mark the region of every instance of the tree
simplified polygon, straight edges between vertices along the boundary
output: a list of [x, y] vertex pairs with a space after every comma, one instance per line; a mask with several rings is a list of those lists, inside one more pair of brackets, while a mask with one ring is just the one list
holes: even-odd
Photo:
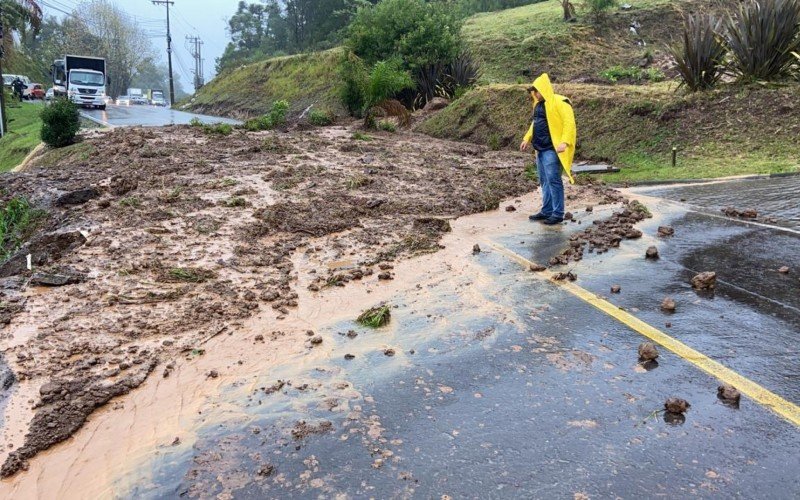
[[[12, 32], [25, 33], [29, 27], [37, 30], [42, 17], [42, 11], [36, 0], [0, 0], [0, 76], [2, 72], [2, 64], [5, 57], [12, 54], [14, 46]], [[4, 94], [4, 89], [0, 87], [0, 135], [4, 134], [7, 129]]]
[[384, 0], [374, 6], [360, 7], [348, 29], [347, 46], [369, 65], [398, 56], [402, 60], [404, 68], [414, 73], [425, 67], [438, 63], [447, 64], [456, 58], [462, 50], [463, 44], [460, 34], [461, 22], [457, 11], [446, 2], [418, 0]]

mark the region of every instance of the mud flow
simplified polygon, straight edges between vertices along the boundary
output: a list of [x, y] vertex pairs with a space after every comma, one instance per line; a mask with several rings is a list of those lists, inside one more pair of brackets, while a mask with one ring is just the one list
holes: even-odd
[[[166, 127], [157, 134], [147, 129], [120, 130], [88, 140], [96, 154], [2, 178], [8, 191], [27, 195], [48, 212], [33, 240], [3, 267], [4, 433], [2, 491], [15, 498], [62, 497], [212, 498], [357, 497], [491, 497], [694, 496], [727, 498], [755, 491], [778, 497], [800, 493], [797, 427], [743, 396], [732, 405], [734, 392], [668, 349], [641, 350], [644, 337], [565, 290], [553, 276], [597, 294], [790, 401], [799, 402], [796, 333], [798, 324], [796, 235], [788, 227], [735, 217], [636, 191], [618, 192], [594, 183], [567, 188], [568, 221], [552, 228], [528, 220], [540, 202], [519, 155], [400, 133], [356, 136], [346, 127], [215, 136], [187, 127]], [[701, 291], [691, 287], [693, 277], [715, 271], [715, 288]], [[373, 307], [387, 323], [374, 329], [355, 320]], [[19, 266], [21, 252], [32, 253], [37, 265], [32, 273]], [[520, 255], [536, 264], [523, 266], [509, 254]]]

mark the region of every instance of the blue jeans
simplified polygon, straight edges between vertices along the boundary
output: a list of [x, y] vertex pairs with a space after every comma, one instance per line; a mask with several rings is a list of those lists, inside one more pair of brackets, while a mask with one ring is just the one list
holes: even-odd
[[564, 201], [564, 190], [561, 173], [562, 169], [561, 163], [557, 154], [552, 148], [548, 150], [538, 152], [536, 156], [537, 170], [543, 198], [543, 205], [540, 213], [552, 217], [563, 219], [565, 202]]

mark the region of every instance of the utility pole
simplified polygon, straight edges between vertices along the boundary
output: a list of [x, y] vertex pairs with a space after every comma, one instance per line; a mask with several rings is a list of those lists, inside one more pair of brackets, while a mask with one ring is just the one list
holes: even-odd
[[190, 45], [188, 48], [195, 62], [194, 77], [194, 85], [195, 93], [204, 84], [202, 63], [201, 50], [203, 43], [199, 37], [186, 35], [186, 39]]
[[169, 9], [170, 5], [174, 5], [175, 2], [171, 0], [151, 0], [154, 5], [166, 5], [167, 35], [168, 68], [169, 72], [169, 82], [170, 102], [170, 106], [175, 105], [174, 84], [173, 78], [172, 59], [171, 55], [172, 51]]

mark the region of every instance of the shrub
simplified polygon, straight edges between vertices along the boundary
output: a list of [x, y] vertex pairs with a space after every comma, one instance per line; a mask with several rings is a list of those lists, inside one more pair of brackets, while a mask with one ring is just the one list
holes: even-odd
[[253, 118], [246, 121], [243, 126], [247, 131], [254, 131], [269, 130], [285, 124], [287, 120], [286, 115], [290, 106], [288, 102], [284, 100], [273, 101], [270, 111], [266, 114], [258, 118]]
[[384, 131], [393, 133], [396, 132], [396, 127], [394, 123], [390, 121], [386, 120], [381, 120], [383, 121], [378, 122], [377, 128]]
[[364, 99], [364, 87], [366, 86], [367, 74], [367, 70], [363, 60], [350, 51], [346, 51], [339, 65], [339, 73], [342, 83], [339, 89], [339, 93], [340, 99], [351, 116], [361, 117], [365, 106]]
[[629, 67], [615, 66], [600, 73], [600, 76], [612, 83], [622, 80], [628, 80], [632, 82], [639, 83], [646, 80], [656, 82], [664, 80], [665, 76], [663, 72], [656, 68], [650, 68], [644, 69], [637, 67]]
[[456, 58], [461, 51], [463, 43], [460, 33], [461, 23], [458, 11], [446, 2], [419, 0], [384, 0], [374, 5], [364, 4], [357, 11], [347, 31], [346, 45], [368, 65], [397, 56], [401, 60], [404, 68], [415, 73], [423, 67], [438, 63], [447, 63]]
[[[588, 9], [590, 14], [592, 18], [596, 21], [602, 18], [608, 10], [617, 5], [617, 0], [584, 0], [584, 6]], [[566, 17], [566, 10], [565, 15]]]
[[473, 86], [480, 76], [479, 66], [469, 52], [463, 52], [448, 64], [439, 63], [426, 66], [418, 71], [416, 75], [417, 89], [419, 93], [418, 99], [423, 105], [436, 96], [455, 99], [465, 93], [469, 88]]
[[721, 27], [721, 21], [709, 14], [699, 14], [685, 18], [683, 36], [683, 46], [673, 47], [670, 50], [675, 60], [684, 85], [693, 91], [703, 90], [711, 88], [716, 84], [722, 74], [722, 64], [726, 52], [726, 48], [718, 33]]
[[792, 66], [796, 61], [792, 53], [800, 50], [800, 0], [751, 0], [739, 6], [738, 12], [734, 15], [729, 15], [727, 21], [727, 39], [730, 49], [733, 68], [742, 78], [756, 80], [771, 80], [788, 75]]
[[15, 196], [0, 206], [0, 263], [5, 262], [22, 244], [28, 237], [35, 227], [37, 220], [42, 217], [44, 213], [34, 209], [25, 197]]
[[41, 138], [47, 145], [58, 148], [73, 144], [76, 135], [80, 128], [80, 114], [77, 106], [66, 98], [59, 98], [42, 110], [41, 115], [42, 121]]
[[324, 110], [312, 109], [308, 116], [308, 122], [316, 126], [328, 126], [334, 123], [334, 117], [333, 113], [328, 110]]
[[493, 151], [497, 151], [501, 149], [502, 145], [500, 135], [497, 133], [492, 133], [488, 136], [487, 143], [489, 149]]

